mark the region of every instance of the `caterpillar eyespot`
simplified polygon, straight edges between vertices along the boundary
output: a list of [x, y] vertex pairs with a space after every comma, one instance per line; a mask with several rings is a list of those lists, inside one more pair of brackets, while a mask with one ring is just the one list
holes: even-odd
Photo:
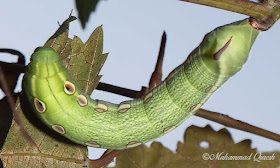
[[193, 106], [190, 108], [190, 111], [196, 111], [203, 105], [201, 104], [197, 104]]
[[101, 147], [97, 142], [93, 141], [89, 141], [84, 144], [91, 147], [100, 148]]
[[118, 112], [123, 113], [127, 111], [131, 108], [131, 105], [127, 103], [122, 103], [124, 104], [120, 104], [118, 108]]
[[70, 95], [75, 93], [75, 85], [72, 83], [68, 81], [66, 81], [64, 85], [64, 91], [68, 94]]
[[127, 148], [131, 148], [141, 145], [141, 143], [136, 141], [134, 141], [130, 142], [128, 145], [127, 143]]
[[205, 89], [207, 90], [204, 90], [208, 93], [211, 93], [217, 90], [218, 87], [216, 86], [211, 86]]
[[97, 106], [95, 108], [96, 111], [101, 112], [105, 112], [109, 109], [108, 108], [106, 105], [102, 104], [97, 104]]
[[61, 134], [65, 134], [66, 133], [64, 128], [62, 126], [58, 125], [53, 125], [50, 127], [54, 128], [52, 129]]
[[163, 132], [165, 134], [170, 132], [176, 128], [178, 126], [168, 126], [170, 127], [166, 127]]
[[[238, 72], [247, 59], [250, 49], [259, 33], [259, 31], [252, 28], [247, 19], [219, 27], [207, 34], [199, 46], [188, 56], [187, 60], [172, 71], [164, 81], [140, 99], [126, 101], [122, 102], [118, 105], [108, 102], [90, 99], [82, 90], [78, 88], [68, 71], [60, 65], [59, 68], [54, 69], [54, 64], [59, 65], [59, 58], [57, 53], [50, 47], [40, 47], [35, 50], [32, 56], [23, 80], [23, 89], [28, 97], [29, 103], [33, 105], [35, 113], [47, 126], [76, 143], [94, 147], [100, 147], [110, 149], [121, 149], [134, 147], [158, 137], [171, 131], [177, 127], [183, 120], [195, 113], [212, 94], [219, 87], [233, 75]], [[51, 73], [44, 72], [47, 68]]]
[[147, 93], [143, 100], [143, 102], [144, 104], [150, 101], [153, 95], [153, 92], [148, 92], [150, 93]]
[[88, 102], [87, 98], [83, 95], [78, 95], [77, 100], [78, 104], [81, 106], [85, 106], [89, 103]]
[[46, 108], [45, 103], [40, 100], [36, 98], [34, 98], [34, 105], [37, 111], [41, 113], [45, 112]]

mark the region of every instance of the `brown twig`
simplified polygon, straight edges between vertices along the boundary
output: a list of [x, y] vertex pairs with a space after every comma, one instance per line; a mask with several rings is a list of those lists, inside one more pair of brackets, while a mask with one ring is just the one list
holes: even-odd
[[20, 51], [12, 49], [4, 48], [0, 48], [0, 52], [5, 53], [7, 53], [18, 56], [18, 61], [16, 61], [20, 64], [24, 64], [25, 62], [25, 57], [24, 56]]
[[158, 56], [155, 68], [150, 78], [148, 88], [143, 86], [141, 89], [140, 93], [141, 95], [145, 95], [148, 91], [152, 89], [161, 83], [162, 79], [162, 68], [164, 55], [166, 42], [166, 35], [165, 30], [162, 35], [160, 47]]
[[254, 18], [255, 25], [258, 25], [255, 28], [262, 30], [262, 31], [267, 30], [280, 18], [280, 1], [278, 0], [265, 0], [259, 3], [250, 1], [248, 0], [180, 0], [183, 1], [190, 2], [192, 3], [204, 5], [222, 9], [226, 10], [243, 14], [251, 17]]
[[280, 135], [258, 127], [252, 125], [233, 118], [227, 115], [222, 114], [215, 112], [203, 109], [199, 109], [196, 113], [195, 115], [203, 118], [207, 118], [207, 119], [221, 124], [228, 127], [237, 129], [252, 133], [258, 135], [274, 140], [280, 142]]
[[137, 91], [129, 89], [116, 86], [113, 85], [100, 82], [99, 83], [96, 89], [99, 90], [100, 90], [116, 94], [132, 98], [139, 98], [143, 96], [144, 95], [140, 92], [142, 91]]
[[149, 84], [149, 89], [152, 89], [157, 86], [157, 85], [161, 83], [162, 79], [162, 68], [164, 56], [166, 43], [166, 34], [164, 30], [161, 41], [160, 48], [156, 64], [155, 69], [151, 76]]
[[[243, 14], [256, 18], [262, 18], [266, 16], [270, 15], [271, 12], [265, 7], [260, 3], [255, 2], [246, 0], [181, 0], [183, 1], [204, 5], [217, 8], [224, 9], [230, 11], [239, 13]], [[249, 8], [248, 9], [250, 10], [243, 10], [245, 9]]]
[[36, 144], [26, 130], [23, 125], [23, 124], [20, 119], [18, 111], [16, 110], [15, 99], [14, 100], [13, 95], [9, 89], [8, 85], [6, 80], [1, 66], [0, 67], [0, 82], [2, 86], [3, 91], [5, 92], [8, 99], [9, 104], [13, 112], [14, 120], [17, 124], [19, 126], [20, 130], [23, 135], [35, 148], [36, 149], [40, 152]]
[[123, 150], [114, 150], [109, 153], [110, 154], [104, 155], [100, 158], [95, 160], [91, 160], [90, 163], [90, 168], [99, 168], [105, 165], [110, 163], [116, 156], [120, 155]]
[[9, 63], [0, 61], [0, 66], [6, 71], [16, 71], [20, 73], [24, 73], [26, 68], [27, 67], [23, 64], [13, 63]]
[[[13, 63], [0, 62], [0, 66], [2, 67], [3, 72], [6, 76], [6, 80], [9, 82], [7, 83], [9, 90], [10, 88], [12, 93], [14, 89], [15, 89], [18, 78], [22, 70], [21, 68], [24, 68], [25, 63], [25, 59], [23, 54], [20, 52], [16, 50], [12, 49], [0, 48], [0, 53], [8, 53], [13, 55], [17, 55], [18, 57], [17, 63], [13, 65], [15, 65], [16, 66], [11, 66]], [[0, 84], [0, 90], [2, 87], [1, 82]], [[6, 92], [3, 89], [4, 93]]]

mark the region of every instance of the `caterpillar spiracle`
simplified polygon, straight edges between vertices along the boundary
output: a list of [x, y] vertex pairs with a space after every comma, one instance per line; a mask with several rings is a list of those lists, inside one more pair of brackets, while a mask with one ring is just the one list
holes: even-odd
[[219, 87], [230, 77], [239, 71], [248, 58], [249, 51], [259, 33], [259, 31], [252, 28], [247, 19], [225, 25], [217, 28], [206, 35], [201, 43], [188, 57], [184, 62], [171, 72], [163, 82], [149, 92], [142, 98], [123, 102], [116, 104], [100, 100], [93, 100], [75, 85], [75, 81], [63, 66], [59, 60], [58, 54], [51, 47], [38, 47], [33, 53], [25, 74], [23, 82], [23, 88], [28, 99], [38, 117], [49, 127], [60, 134], [79, 144], [110, 149], [121, 149], [134, 147], [170, 132], [186, 119], [196, 112], [218, 87]]

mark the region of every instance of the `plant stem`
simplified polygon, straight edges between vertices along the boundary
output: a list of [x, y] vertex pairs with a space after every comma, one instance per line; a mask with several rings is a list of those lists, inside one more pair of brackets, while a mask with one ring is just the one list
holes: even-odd
[[7, 53], [18, 56], [18, 63], [23, 64], [25, 63], [25, 57], [24, 56], [20, 51], [12, 49], [6, 48], [0, 48], [0, 53]]
[[222, 114], [215, 112], [203, 109], [199, 109], [196, 113], [195, 115], [203, 118], [207, 118], [207, 119], [221, 124], [228, 127], [237, 129], [252, 133], [258, 135], [274, 140], [280, 142], [280, 135], [258, 127], [252, 125], [233, 118], [227, 115]]
[[99, 168], [105, 165], [110, 163], [112, 160], [123, 152], [123, 150], [113, 150], [113, 151], [106, 155], [104, 155], [100, 158], [95, 160], [91, 160], [90, 163], [90, 168]]
[[19, 126], [20, 130], [23, 135], [33, 146], [38, 152], [40, 152], [39, 148], [36, 145], [36, 144], [27, 131], [24, 126], [21, 120], [20, 119], [18, 111], [16, 110], [16, 106], [14, 97], [12, 96], [15, 94], [12, 94], [7, 83], [6, 79], [1, 66], [0, 67], [0, 82], [3, 90], [7, 97], [8, 102], [13, 113], [13, 117], [15, 122]]
[[280, 1], [278, 0], [264, 0], [260, 3], [253, 2], [248, 0], [179, 0], [193, 3], [198, 4], [209, 6], [226, 10], [239, 13], [250, 16], [255, 19], [254, 22], [256, 22], [257, 27], [253, 27], [261, 30], [263, 30], [261, 31], [268, 30], [280, 17]]
[[256, 18], [262, 18], [266, 16], [270, 15], [271, 12], [265, 7], [262, 4], [246, 0], [183, 0], [181, 1], [185, 1], [203, 5], [214, 7], [222, 9], [243, 14]]

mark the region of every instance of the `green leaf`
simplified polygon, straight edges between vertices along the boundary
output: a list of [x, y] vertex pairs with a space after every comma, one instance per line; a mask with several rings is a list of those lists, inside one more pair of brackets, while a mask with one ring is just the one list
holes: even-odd
[[61, 28], [66, 31], [62, 33], [54, 38], [49, 39], [44, 45], [47, 46], [53, 47], [60, 56], [60, 59], [71, 75], [75, 80], [78, 87], [85, 91], [87, 94], [91, 94], [92, 92], [97, 86], [102, 75], [98, 75], [108, 55], [107, 53], [105, 54], [102, 53], [103, 49], [103, 33], [102, 26], [98, 26], [94, 31], [89, 38], [86, 43], [83, 43], [80, 38], [76, 36], [72, 39], [68, 38], [68, 29]]
[[92, 11], [93, 12], [94, 12], [99, 1], [100, 0], [78, 0], [74, 1], [76, 2], [76, 7], [78, 12], [79, 18], [81, 22], [83, 29], [84, 29], [87, 22]]
[[76, 17], [70, 15], [62, 24], [63, 25], [60, 25], [59, 29], [50, 37], [48, 41], [54, 40], [55, 39], [59, 36], [65, 32], [69, 33], [68, 32], [69, 27], [69, 23], [77, 19]]
[[85, 44], [84, 45], [78, 37], [74, 38], [71, 44], [72, 48], [72, 52], [68, 57], [66, 62], [66, 66], [68, 70], [72, 76], [77, 82], [78, 86], [88, 94], [92, 94], [91, 93], [97, 86], [101, 77], [102, 76], [98, 75], [106, 59], [108, 54], [102, 54], [103, 48], [103, 33], [102, 26], [98, 26], [100, 27], [96, 28], [89, 38]]
[[[280, 164], [280, 151], [258, 153], [257, 149], [251, 149], [251, 140], [244, 140], [235, 144], [230, 134], [225, 128], [218, 131], [213, 130], [209, 125], [203, 128], [192, 126], [186, 130], [184, 137], [184, 143], [178, 141], [177, 152], [175, 153], [166, 148], [158, 142], [153, 142], [150, 148], [143, 145], [136, 148], [125, 150], [121, 155], [117, 157], [116, 164], [116, 168], [155, 168], [169, 167], [184, 168], [189, 167], [193, 168], [210, 167], [217, 167], [226, 168], [230, 167], [269, 168], [277, 168]], [[204, 153], [212, 155], [222, 154], [220, 156], [251, 156], [250, 160], [217, 160], [219, 159], [207, 160], [202, 158]], [[274, 160], [267, 160], [259, 162], [254, 161], [254, 155], [258, 156], [260, 154], [263, 156], [274, 156]], [[206, 149], [200, 146], [201, 142], [210, 144]]]
[[71, 49], [71, 45], [68, 45], [71, 43], [71, 39], [69, 38], [68, 37], [69, 27], [69, 23], [77, 18], [73, 16], [70, 16], [70, 17], [63, 22], [63, 23], [58, 29], [47, 41], [44, 46], [48, 46], [53, 48], [58, 54], [59, 52], [60, 58], [60, 59], [65, 61]]
[[27, 131], [36, 145], [35, 146], [22, 135], [19, 125], [13, 121], [4, 145], [0, 155], [3, 162], [5, 168], [9, 168], [40, 167], [81, 167], [90, 163], [87, 157], [87, 148], [83, 146], [77, 145], [71, 142], [45, 126], [42, 122], [38, 122], [38, 119], [33, 113], [29, 107], [24, 105], [29, 104], [25, 100], [21, 98], [21, 102], [18, 100], [16, 104], [16, 108], [18, 111], [22, 125]]

